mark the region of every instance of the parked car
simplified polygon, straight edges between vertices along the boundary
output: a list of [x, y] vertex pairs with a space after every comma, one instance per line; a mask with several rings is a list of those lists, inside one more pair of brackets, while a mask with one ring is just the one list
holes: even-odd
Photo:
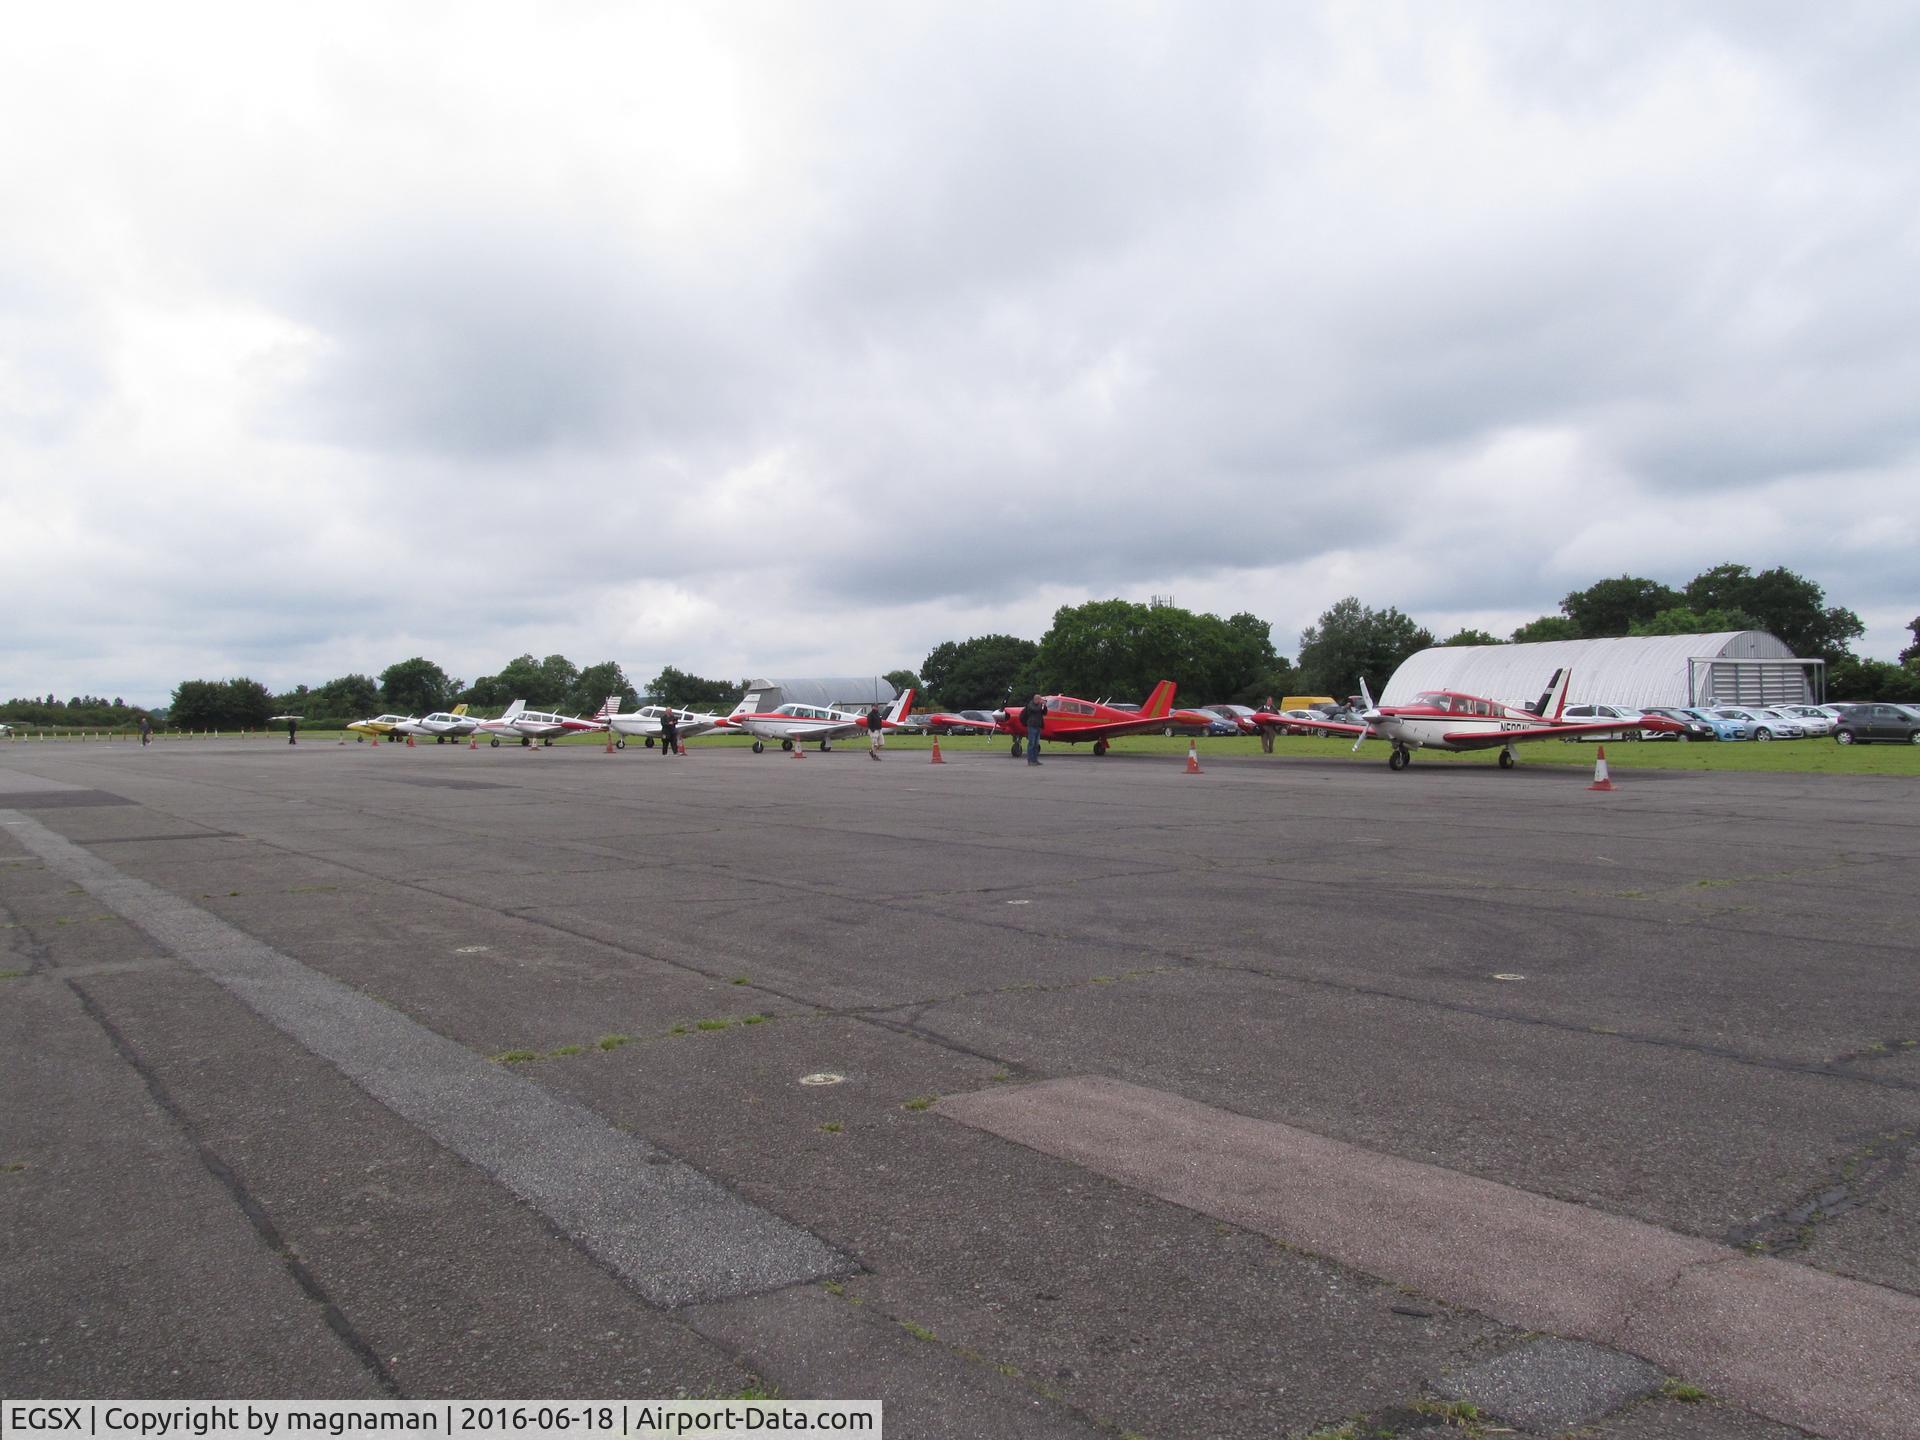
[[1796, 722], [1791, 722], [1782, 717], [1773, 717], [1759, 710], [1736, 706], [1721, 706], [1714, 712], [1724, 718], [1735, 719], [1745, 723], [1749, 738], [1758, 741], [1769, 741], [1779, 738], [1801, 738], [1803, 732]]
[[[1618, 719], [1628, 722], [1636, 722], [1643, 718], [1642, 712], [1631, 707], [1589, 702], [1566, 706], [1562, 712], [1562, 718], [1568, 722], [1593, 723], [1610, 719]], [[1589, 741], [1640, 739], [1643, 732], [1636, 728], [1624, 728], [1617, 732], [1598, 731], [1570, 738]]]
[[1839, 720], [1839, 712], [1828, 707], [1802, 704], [1787, 704], [1775, 708], [1799, 721], [1811, 737], [1823, 737], [1832, 733]]
[[1782, 738], [1806, 738], [1818, 733], [1808, 722], [1788, 712], [1784, 706], [1758, 707], [1758, 713], [1767, 718], [1778, 721], [1782, 726], [1797, 727], [1799, 735], [1783, 735]]
[[1644, 714], [1671, 720], [1681, 725], [1683, 729], [1680, 733], [1670, 732], [1647, 732], [1642, 736], [1647, 739], [1714, 740], [1721, 738], [1712, 724], [1680, 707], [1649, 707]]
[[1745, 720], [1726, 718], [1710, 707], [1683, 707], [1681, 713], [1696, 719], [1712, 728], [1718, 741], [1743, 741], [1749, 737]]
[[1832, 736], [1839, 744], [1871, 743], [1876, 741], [1920, 743], [1920, 708], [1888, 703], [1846, 705]]
[[997, 728], [997, 718], [992, 712], [972, 709], [955, 712], [937, 712], [926, 716], [926, 727], [930, 733], [943, 735], [988, 733]]
[[1223, 704], [1207, 707], [1214, 713], [1220, 715], [1234, 726], [1236, 733], [1247, 734], [1257, 734], [1259, 729], [1253, 718], [1257, 711], [1245, 705]]

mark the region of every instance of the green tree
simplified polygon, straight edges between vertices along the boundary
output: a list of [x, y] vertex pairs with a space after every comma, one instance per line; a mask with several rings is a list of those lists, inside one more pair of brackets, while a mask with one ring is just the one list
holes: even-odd
[[223, 725], [235, 728], [261, 728], [275, 711], [272, 693], [262, 684], [245, 676], [225, 681], [221, 688], [221, 702], [223, 709]]
[[1512, 643], [1536, 643], [1568, 640], [1580, 638], [1578, 627], [1573, 621], [1562, 615], [1542, 616], [1519, 627], [1511, 634]]
[[1471, 628], [1464, 628], [1439, 643], [1442, 647], [1459, 647], [1496, 645], [1502, 643], [1498, 638], [1483, 630]]
[[571, 681], [578, 676], [564, 657], [548, 657], [562, 663], [555, 671], [562, 676], [557, 684], [546, 663], [537, 660], [530, 654], [523, 654], [511, 661], [496, 675], [477, 680], [459, 697], [472, 705], [485, 709], [503, 708], [516, 699], [526, 701], [530, 708], [546, 709], [563, 701]]
[[725, 713], [745, 694], [746, 682], [735, 684], [720, 680], [711, 680], [681, 671], [669, 664], [649, 684], [647, 693], [657, 701], [687, 708]]
[[380, 709], [378, 684], [371, 676], [353, 673], [326, 682], [314, 692], [321, 707], [316, 717], [346, 721], [373, 716]]
[[1596, 638], [1628, 635], [1634, 620], [1649, 620], [1658, 613], [1682, 603], [1680, 595], [1662, 583], [1641, 577], [1623, 575], [1568, 594], [1561, 602], [1562, 612], [1575, 624], [1580, 638]]
[[221, 683], [202, 680], [188, 680], [180, 683], [173, 691], [169, 707], [169, 723], [180, 730], [195, 731], [218, 728], [222, 717]]
[[564, 708], [579, 715], [596, 714], [609, 695], [617, 696], [623, 709], [631, 708], [636, 697], [631, 683], [618, 663], [611, 660], [588, 666], [580, 672], [565, 700]]
[[1877, 701], [1897, 703], [1920, 703], [1920, 670], [1912, 666], [1885, 661], [1848, 656], [1828, 667], [1825, 698], [1834, 701]]
[[1904, 665], [1920, 664], [1920, 616], [1910, 622], [1908, 627], [1914, 638], [1914, 642], [1899, 653], [1899, 662]]
[[1307, 691], [1343, 696], [1357, 692], [1363, 678], [1379, 692], [1401, 664], [1412, 654], [1435, 645], [1432, 634], [1393, 607], [1378, 611], [1363, 606], [1357, 597], [1346, 597], [1324, 612], [1317, 624], [1302, 632], [1298, 666]]
[[380, 675], [380, 703], [386, 711], [418, 716], [445, 709], [460, 690], [458, 683], [450, 679], [439, 665], [422, 657], [414, 657], [390, 666]]
[[1039, 653], [1037, 643], [1001, 633], [955, 642], [945, 642], [930, 652], [920, 672], [931, 702], [945, 709], [995, 708], [1006, 704], [1013, 697], [1015, 681]]
[[910, 689], [916, 692], [915, 704], [919, 707], [924, 698], [924, 687], [920, 677], [910, 670], [901, 669], [885, 673], [883, 677], [894, 689], [897, 695]]
[[1169, 605], [1145, 605], [1114, 599], [1059, 609], [1031, 664], [1022, 669], [1018, 689], [1030, 685], [1091, 698], [1143, 698], [1159, 679], [1174, 679], [1184, 703], [1203, 703], [1243, 691], [1269, 673], [1276, 659], [1266, 622], [1244, 612], [1227, 620]]
[[1713, 610], [1702, 612], [1686, 606], [1674, 606], [1646, 620], [1634, 622], [1628, 633], [1637, 636], [1710, 634], [1757, 629], [1756, 621], [1744, 612], [1731, 610]]
[[1724, 564], [1699, 574], [1685, 588], [1686, 603], [1695, 610], [1738, 610], [1752, 617], [1758, 627], [1780, 638], [1798, 657], [1826, 659], [1830, 666], [1851, 655], [1851, 642], [1864, 633], [1864, 625], [1853, 611], [1825, 605], [1824, 591], [1818, 584], [1779, 566], [1756, 574], [1744, 565]]

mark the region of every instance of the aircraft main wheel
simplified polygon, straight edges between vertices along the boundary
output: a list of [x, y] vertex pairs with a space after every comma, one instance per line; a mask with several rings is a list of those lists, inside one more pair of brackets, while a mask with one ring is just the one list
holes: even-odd
[[831, 748], [830, 744], [823, 740], [819, 745], [819, 750], [823, 753], [828, 752]]
[[490, 740], [490, 748], [499, 748], [501, 742], [498, 737], [495, 737]]
[[758, 754], [763, 752], [765, 747], [762, 741], [757, 739], [752, 742], [751, 748], [753, 753]]
[[1389, 759], [1390, 770], [1397, 771], [1405, 769], [1410, 763], [1411, 759], [1410, 753], [1403, 749], [1396, 749], [1391, 752]]
[[552, 746], [554, 742], [551, 738], [545, 738], [542, 742], [543, 746], [550, 747]]
[[622, 738], [614, 740], [614, 748], [617, 750], [624, 750], [626, 747], [626, 740]]
[[1163, 728], [1163, 735], [1168, 738], [1172, 738], [1175, 734], [1175, 727], [1170, 726]]
[[647, 748], [653, 748], [655, 744], [655, 739], [652, 735], [645, 737], [645, 744]]
[[794, 746], [794, 741], [790, 738], [786, 738], [781, 741], [781, 747], [783, 751], [790, 752]]
[[1498, 763], [1501, 769], [1512, 769], [1515, 764], [1515, 759], [1511, 751], [1503, 750], [1499, 752]]
[[1016, 738], [1011, 748], [1011, 753], [1012, 757], [1018, 759], [1022, 753], [1022, 742]]

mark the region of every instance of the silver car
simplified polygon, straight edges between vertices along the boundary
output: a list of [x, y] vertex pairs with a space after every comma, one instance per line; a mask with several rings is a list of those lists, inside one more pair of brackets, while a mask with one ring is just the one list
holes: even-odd
[[1723, 718], [1740, 720], [1746, 724], [1750, 738], [1757, 741], [1770, 741], [1777, 738], [1784, 739], [1803, 738], [1805, 732], [1798, 722], [1764, 709], [1735, 706], [1721, 706], [1714, 712]]

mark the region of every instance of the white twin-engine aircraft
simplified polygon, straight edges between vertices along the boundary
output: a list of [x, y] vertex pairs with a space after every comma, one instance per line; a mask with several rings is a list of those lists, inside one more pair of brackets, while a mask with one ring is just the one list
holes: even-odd
[[396, 732], [421, 737], [433, 737], [437, 743], [444, 743], [449, 739], [464, 738], [475, 733], [481, 723], [475, 718], [467, 715], [467, 705], [463, 702], [450, 711], [435, 712], [419, 719], [404, 720], [393, 727]]
[[1388, 707], [1376, 705], [1362, 680], [1364, 707], [1361, 726], [1322, 720], [1304, 721], [1263, 711], [1258, 721], [1291, 730], [1356, 736], [1354, 748], [1368, 738], [1387, 740], [1392, 747], [1389, 767], [1397, 772], [1410, 765], [1412, 749], [1425, 748], [1460, 751], [1500, 748], [1499, 766], [1511, 769], [1516, 762], [1514, 744], [1543, 739], [1611, 735], [1635, 729], [1657, 733], [1684, 731], [1682, 725], [1661, 716], [1647, 715], [1638, 720], [1568, 721], [1562, 719], [1571, 669], [1556, 669], [1547, 690], [1533, 710], [1456, 692], [1421, 692], [1410, 704]]
[[[758, 712], [759, 693], [747, 694], [726, 719], [727, 728], [744, 730], [754, 736], [752, 750], [761, 754], [767, 740], [778, 740], [783, 750], [792, 750], [799, 744], [817, 741], [822, 752], [831, 749], [831, 740], [855, 737], [866, 733], [867, 713], [792, 702], [766, 712]], [[907, 689], [895, 701], [883, 719], [884, 729], [897, 729], [907, 714], [915, 691]]]
[[[490, 746], [498, 748], [502, 738], [518, 739], [523, 746], [531, 746], [537, 739], [544, 745], [551, 745], [554, 739], [565, 735], [605, 729], [605, 722], [600, 718], [586, 719], [526, 709], [524, 700], [515, 700], [498, 719], [478, 721], [477, 729], [491, 734]], [[603, 710], [617, 703], [617, 697], [607, 697]]]
[[616, 748], [625, 749], [626, 737], [642, 738], [650, 748], [658, 741], [662, 733], [662, 718], [669, 714], [676, 716], [678, 740], [685, 741], [729, 725], [727, 717], [661, 705], [645, 706], [634, 712], [620, 713], [620, 697], [612, 696], [594, 718], [605, 723], [618, 738], [614, 741]]

